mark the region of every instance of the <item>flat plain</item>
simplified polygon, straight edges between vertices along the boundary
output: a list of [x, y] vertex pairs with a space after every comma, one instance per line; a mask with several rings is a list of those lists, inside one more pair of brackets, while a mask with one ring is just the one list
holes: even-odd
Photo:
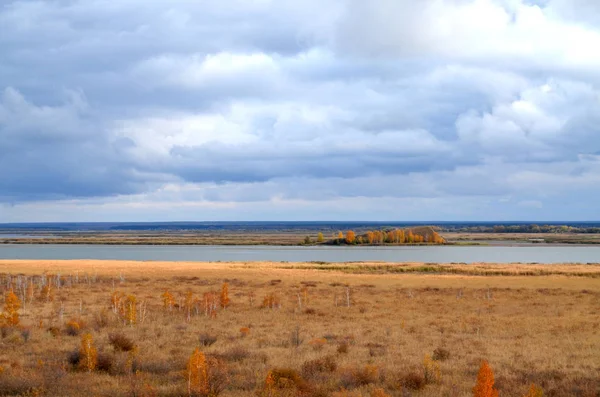
[[[400, 264], [362, 263], [207, 263], [100, 261], [75, 260], [71, 261], [0, 261], [0, 291], [5, 297], [11, 288], [21, 300], [19, 326], [3, 326], [0, 342], [0, 395], [97, 396], [190, 396], [187, 362], [197, 347], [205, 355], [212, 390], [223, 396], [279, 395], [284, 396], [471, 396], [481, 361], [489, 361], [500, 396], [525, 396], [532, 382], [544, 389], [544, 396], [600, 396], [600, 265]], [[90, 334], [98, 356], [93, 371], [82, 365], [82, 337]], [[226, 282], [229, 301], [225, 308], [209, 303], [219, 297]], [[134, 296], [134, 321], [122, 304]], [[172, 298], [171, 304], [165, 301], [165, 290]]]

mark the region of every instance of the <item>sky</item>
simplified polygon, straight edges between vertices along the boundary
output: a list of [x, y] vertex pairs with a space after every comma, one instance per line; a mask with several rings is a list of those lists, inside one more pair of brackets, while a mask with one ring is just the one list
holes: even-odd
[[0, 222], [239, 220], [377, 220], [384, 221], [471, 220], [600, 220], [600, 1], [594, 0], [230, 0], [3, 0], [0, 4]]

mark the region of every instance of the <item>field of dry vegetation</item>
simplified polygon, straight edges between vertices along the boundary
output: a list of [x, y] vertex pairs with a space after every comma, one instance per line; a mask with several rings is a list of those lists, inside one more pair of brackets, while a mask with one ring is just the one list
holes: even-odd
[[[188, 263], [93, 261], [0, 261], [0, 288], [4, 316], [0, 340], [0, 396], [356, 396], [472, 396], [483, 360], [490, 363], [479, 374], [480, 384], [489, 383], [492, 372], [500, 396], [556, 396], [600, 397], [600, 265], [435, 265], [413, 264], [391, 265], [372, 264]], [[493, 396], [480, 387], [477, 396]]]

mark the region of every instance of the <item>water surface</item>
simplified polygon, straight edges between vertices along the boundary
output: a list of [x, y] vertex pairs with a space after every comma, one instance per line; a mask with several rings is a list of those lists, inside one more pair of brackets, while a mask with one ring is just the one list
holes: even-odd
[[263, 246], [156, 246], [150, 245], [122, 246], [100, 245], [77, 245], [9, 244], [0, 246], [0, 259], [45, 259], [49, 260], [80, 259], [181, 261], [268, 261], [304, 262], [313, 261], [338, 262], [363, 261], [402, 262], [462, 262], [466, 263], [481, 262], [510, 263], [516, 262], [529, 263], [600, 263], [600, 246], [571, 245], [567, 246], [457, 246], [411, 247], [289, 247]]

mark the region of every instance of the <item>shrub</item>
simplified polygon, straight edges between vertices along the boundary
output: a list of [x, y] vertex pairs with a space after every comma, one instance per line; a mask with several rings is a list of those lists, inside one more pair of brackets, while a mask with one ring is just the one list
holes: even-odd
[[341, 381], [342, 385], [346, 388], [354, 388], [378, 382], [380, 377], [379, 370], [378, 366], [372, 365], [365, 365], [364, 367], [360, 367], [348, 368], [343, 371], [341, 375]]
[[301, 371], [303, 377], [308, 379], [317, 377], [319, 375], [325, 373], [331, 373], [337, 370], [337, 364], [334, 356], [329, 355], [318, 359], [306, 361], [302, 366]]
[[229, 383], [229, 373], [226, 366], [222, 361], [217, 358], [213, 357], [209, 357], [207, 360], [208, 368], [208, 396], [215, 397], [221, 394], [226, 388]]
[[430, 355], [425, 355], [423, 362], [423, 371], [426, 383], [439, 383], [441, 379], [441, 375], [440, 364], [432, 359]]
[[325, 345], [327, 344], [327, 340], [324, 338], [317, 338], [310, 340], [308, 343], [314, 350], [319, 351], [317, 350], [322, 350]]
[[415, 371], [404, 375], [400, 375], [397, 379], [396, 383], [397, 383], [399, 389], [406, 389], [415, 391], [423, 389], [426, 385], [425, 377], [420, 373]]
[[309, 386], [299, 374], [296, 370], [288, 368], [274, 368], [268, 372], [265, 381], [265, 389], [269, 391], [273, 391], [277, 389], [291, 389], [295, 388], [299, 390], [305, 390], [309, 389]]
[[134, 342], [125, 335], [121, 333], [110, 333], [109, 336], [109, 342], [113, 348], [117, 351], [129, 352], [134, 350], [135, 346]]
[[201, 346], [207, 347], [213, 345], [217, 340], [217, 336], [205, 333], [203, 333], [199, 335], [199, 342]]
[[81, 355], [79, 349], [76, 349], [67, 354], [67, 361], [71, 366], [76, 367], [78, 366], [81, 360]]
[[110, 373], [114, 366], [114, 357], [106, 353], [98, 353], [96, 366], [96, 370], [105, 372]]
[[47, 330], [47, 332], [51, 334], [54, 337], [58, 337], [60, 334], [60, 329], [57, 327], [49, 327]]
[[442, 347], [439, 347], [434, 350], [432, 358], [437, 361], [444, 361], [450, 358], [450, 352]]
[[372, 357], [376, 357], [385, 355], [387, 353], [387, 349], [384, 345], [376, 343], [369, 343], [366, 345], [369, 349], [369, 355]]
[[543, 390], [539, 387], [534, 384], [531, 384], [530, 388], [527, 394], [524, 395], [524, 397], [543, 397]]
[[291, 345], [295, 347], [299, 347], [303, 342], [303, 340], [300, 335], [300, 327], [296, 326], [290, 335], [290, 341]]
[[246, 327], [242, 327], [241, 329], [240, 327], [240, 335], [241, 337], [245, 337], [249, 335], [250, 331], [250, 328]]
[[240, 362], [249, 357], [251, 353], [245, 348], [240, 346], [236, 346], [228, 350], [224, 353], [216, 355], [217, 357], [227, 361], [236, 362]]
[[42, 384], [41, 379], [36, 379], [26, 378], [22, 375], [20, 376], [7, 376], [2, 378], [2, 382], [0, 382], [0, 396], [37, 396], [42, 395]]
[[106, 309], [102, 309], [94, 315], [94, 319], [95, 329], [99, 330], [108, 326], [110, 322], [109, 315], [108, 311]]
[[477, 378], [477, 382], [473, 389], [473, 397], [498, 397], [498, 391], [494, 387], [494, 376], [492, 370], [489, 365], [487, 361], [483, 360], [481, 364]]
[[29, 328], [22, 328], [20, 332], [22, 337], [25, 342], [28, 342], [31, 336], [31, 329]]
[[348, 342], [344, 341], [339, 344], [337, 348], [337, 352], [340, 354], [347, 354], [349, 350], [349, 346]]
[[65, 325], [65, 333], [70, 336], [77, 336], [80, 334], [81, 328], [82, 328], [80, 323], [76, 320], [74, 319], [70, 319]]
[[370, 393], [370, 397], [392, 397], [387, 393], [386, 393], [384, 389], [380, 388], [374, 388]]

